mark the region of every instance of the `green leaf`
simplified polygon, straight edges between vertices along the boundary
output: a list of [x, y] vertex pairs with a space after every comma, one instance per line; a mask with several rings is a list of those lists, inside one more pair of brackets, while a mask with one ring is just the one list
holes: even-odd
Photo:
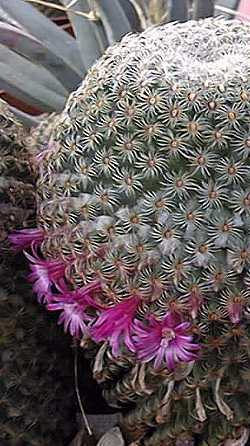
[[209, 17], [214, 15], [214, 10], [215, 4], [214, 0], [196, 0], [194, 1], [193, 14], [193, 18], [197, 20], [201, 18], [204, 18]]
[[23, 125], [27, 128], [32, 128], [38, 126], [38, 125], [40, 122], [39, 117], [36, 117], [28, 114], [14, 107], [9, 105], [9, 107], [8, 107], [11, 111]]
[[57, 81], [53, 75], [49, 73], [46, 69], [33, 63], [0, 44], [0, 88], [28, 104], [36, 107], [42, 111], [50, 111], [61, 110], [63, 107], [68, 94], [67, 90]]
[[1, 8], [0, 9], [0, 20], [6, 23], [8, 23], [14, 26], [19, 26], [18, 22], [17, 22], [12, 18]]
[[84, 69], [79, 49], [76, 40], [66, 32], [61, 29], [37, 9], [22, 0], [0, 0], [0, 19], [1, 17], [1, 9], [14, 20], [18, 22], [21, 27], [30, 33], [34, 37], [41, 41], [46, 48], [50, 49], [53, 54], [54, 54], [73, 70], [81, 77]]
[[[42, 42], [35, 38], [27, 32], [21, 29], [6, 23], [0, 22], [0, 44], [5, 46], [22, 55], [28, 59], [41, 65], [49, 70], [65, 87], [69, 92], [75, 89], [80, 84], [81, 80], [80, 76], [68, 66], [59, 58], [47, 48], [43, 44]], [[31, 77], [32, 73], [30, 73]]]
[[[99, 28], [96, 24], [96, 22], [92, 21], [87, 18], [80, 16], [70, 12], [70, 10], [67, 13], [72, 24], [83, 62], [86, 72], [93, 64], [103, 53], [103, 47], [107, 47], [107, 41], [103, 42], [99, 39], [105, 38], [105, 34], [101, 36]], [[88, 0], [78, 0], [70, 9], [82, 12], [87, 13], [90, 11], [89, 2]], [[62, 4], [67, 7], [71, 2], [71, 0], [61, 0]]]
[[[119, 0], [119, 3], [123, 10], [126, 15], [126, 16], [129, 21], [132, 31], [142, 31], [142, 25], [140, 19], [133, 3], [131, 0]], [[136, 0], [134, 2], [135, 4], [138, 1]], [[139, 4], [138, 7], [140, 7]]]
[[170, 20], [173, 21], [177, 21], [184, 22], [188, 20], [189, 0], [175, 0], [173, 3], [172, 1], [172, 5], [170, 9]]
[[132, 31], [132, 27], [124, 10], [120, 4], [119, 0], [96, 0], [96, 7], [101, 19], [110, 45], [119, 40], [127, 33]]

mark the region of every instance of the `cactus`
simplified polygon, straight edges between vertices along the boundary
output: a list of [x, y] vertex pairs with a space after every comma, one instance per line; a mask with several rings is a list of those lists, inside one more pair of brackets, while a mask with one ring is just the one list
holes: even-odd
[[[0, 230], [0, 333], [1, 402], [0, 429], [0, 441], [9, 446], [20, 445], [39, 446], [62, 445], [72, 437], [76, 429], [74, 414], [76, 409], [73, 386], [73, 356], [70, 351], [70, 341], [64, 343], [55, 324], [42, 308], [38, 307], [32, 294], [30, 286], [26, 284], [27, 266], [21, 256], [14, 256], [8, 241], [8, 233], [17, 228], [27, 228], [35, 224], [35, 206], [34, 177], [30, 168], [26, 143], [28, 135], [9, 109], [8, 105], [0, 101], [0, 152], [1, 194], [0, 213], [1, 217]], [[66, 390], [69, 398], [64, 398]]]
[[29, 258], [34, 289], [50, 311], [61, 311], [59, 323], [88, 347], [90, 338], [100, 347], [93, 364], [94, 377], [104, 384], [104, 394], [109, 402], [126, 410], [121, 424], [128, 440], [144, 446], [217, 445], [225, 446], [246, 445], [249, 435], [250, 346], [249, 299], [249, 214], [250, 204], [249, 185], [250, 163], [249, 113], [250, 109], [249, 66], [250, 40], [249, 25], [221, 19], [206, 19], [202, 21], [167, 25], [146, 30], [140, 35], [128, 35], [115, 45], [94, 65], [77, 91], [72, 93], [55, 128], [48, 148], [39, 154], [40, 173], [37, 185], [37, 228], [29, 232], [13, 234], [12, 240], [18, 249], [32, 245]]
[[1, 257], [3, 260], [4, 252], [9, 256], [7, 239], [8, 233], [19, 227], [31, 226], [35, 224], [35, 197], [34, 186], [35, 180], [32, 176], [29, 162], [29, 158], [25, 143], [28, 133], [13, 115], [4, 101], [0, 101], [0, 192], [1, 196], [0, 211], [1, 216], [0, 223]]
[[[0, 292], [1, 325], [0, 332], [1, 356], [1, 399], [0, 434], [1, 444], [5, 441], [8, 446], [20, 445], [41, 446], [50, 446], [52, 443], [57, 446], [61, 446], [70, 441], [76, 429], [75, 416], [76, 408], [73, 388], [72, 367], [73, 359], [70, 354], [69, 347], [69, 342], [65, 343], [54, 323], [35, 302], [29, 287], [23, 285], [13, 292], [1, 287]], [[8, 276], [13, 270], [13, 265], [7, 269], [0, 268], [1, 282], [4, 273]], [[15, 274], [15, 278], [24, 283], [25, 279], [20, 270], [20, 265], [15, 265], [19, 270], [19, 274]], [[67, 391], [67, 398], [64, 397]]]

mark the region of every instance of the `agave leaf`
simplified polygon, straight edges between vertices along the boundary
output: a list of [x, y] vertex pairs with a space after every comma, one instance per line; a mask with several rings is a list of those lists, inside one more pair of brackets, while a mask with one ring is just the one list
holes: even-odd
[[51, 74], [43, 67], [35, 64], [12, 51], [8, 48], [0, 44], [0, 52], [1, 56], [0, 61], [0, 88], [30, 105], [34, 106], [44, 111], [51, 111], [60, 110], [63, 108], [68, 92], [55, 78], [52, 74]]
[[1, 17], [1, 9], [13, 20], [17, 21], [21, 27], [27, 31], [40, 41], [47, 48], [73, 70], [81, 77], [84, 69], [81, 58], [80, 52], [76, 40], [68, 33], [61, 29], [43, 14], [41, 13], [34, 7], [22, 0], [0, 0], [0, 19]]
[[195, 0], [193, 10], [194, 10], [193, 14], [193, 18], [197, 20], [201, 18], [204, 18], [209, 17], [214, 15], [214, 9], [215, 5], [214, 0]]
[[0, 9], [0, 20], [6, 23], [8, 23], [14, 26], [19, 27], [20, 27], [20, 26], [17, 21], [16, 21], [9, 16], [1, 7]]
[[142, 14], [142, 9], [138, 3], [137, 5], [137, 0], [119, 0], [120, 5], [122, 8], [128, 20], [133, 31], [142, 31], [143, 26], [142, 25], [138, 12], [139, 10]]
[[81, 78], [68, 66], [59, 58], [43, 45], [43, 43], [28, 33], [26, 31], [6, 23], [0, 22], [0, 44], [6, 46], [14, 51], [30, 60], [42, 65], [55, 75], [59, 81], [63, 84], [68, 91], [72, 91], [81, 82]]
[[170, 20], [173, 21], [177, 21], [184, 22], [188, 20], [189, 0], [175, 0], [174, 2], [173, 0], [170, 10]]
[[121, 37], [127, 33], [132, 31], [132, 27], [125, 12], [121, 5], [119, 0], [96, 0], [96, 8], [102, 21], [105, 31], [110, 45], [117, 41], [121, 39]]
[[101, 53], [102, 54], [103, 54], [109, 45], [109, 43], [106, 34], [103, 24], [101, 20], [97, 20], [92, 24], [95, 26], [96, 34], [96, 38], [97, 38]]
[[[87, 18], [75, 14], [70, 12], [70, 9], [86, 13], [90, 11], [89, 0], [79, 0], [74, 4], [72, 5], [68, 12], [69, 19], [72, 24], [76, 38], [81, 54], [84, 66], [86, 72], [101, 55], [103, 51], [102, 41], [100, 39], [99, 30], [97, 26], [95, 21], [92, 21]], [[61, 0], [61, 3], [66, 7], [72, 3], [71, 0]], [[107, 46], [107, 42], [103, 42], [104, 45]], [[101, 38], [105, 38], [104, 34]]]
[[14, 107], [9, 105], [8, 107], [11, 111], [23, 125], [27, 128], [32, 128], [37, 126], [40, 122], [40, 121], [39, 117], [36, 117], [22, 111]]

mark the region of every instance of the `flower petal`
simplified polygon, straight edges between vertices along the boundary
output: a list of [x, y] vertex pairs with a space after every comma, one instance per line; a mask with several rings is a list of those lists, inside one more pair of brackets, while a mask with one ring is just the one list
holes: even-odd
[[44, 238], [44, 232], [42, 229], [38, 228], [33, 228], [35, 229], [27, 229], [17, 230], [10, 234], [8, 238], [12, 246], [14, 251], [18, 252], [31, 247], [32, 246], [36, 246], [40, 244], [43, 240]]

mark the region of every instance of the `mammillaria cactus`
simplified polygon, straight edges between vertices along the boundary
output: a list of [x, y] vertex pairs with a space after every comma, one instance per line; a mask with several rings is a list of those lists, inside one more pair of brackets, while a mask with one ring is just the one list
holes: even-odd
[[35, 224], [35, 196], [34, 185], [35, 181], [31, 174], [28, 152], [25, 145], [25, 140], [27, 137], [27, 132], [11, 112], [8, 106], [4, 101], [0, 101], [0, 217], [0, 239], [1, 243], [0, 252], [2, 261], [5, 255], [9, 257], [9, 248], [7, 240], [8, 232], [19, 227], [31, 226]]
[[[27, 266], [20, 255], [15, 257], [8, 242], [8, 233], [19, 227], [27, 228], [35, 224], [35, 179], [31, 173], [26, 145], [27, 133], [12, 113], [6, 103], [0, 100], [0, 250], [0, 386], [1, 390], [0, 411], [0, 444], [8, 446], [47, 446], [51, 445], [60, 446], [71, 439], [75, 432], [76, 426], [74, 417], [76, 409], [73, 386], [73, 356], [70, 349], [71, 341], [60, 338], [58, 329], [42, 308], [38, 308], [30, 287], [26, 284]], [[63, 398], [66, 388], [69, 395], [68, 399]]]
[[250, 100], [249, 82], [250, 66], [250, 25], [218, 19], [207, 19], [203, 21], [167, 25], [150, 29], [139, 35], [128, 35], [119, 43], [110, 48], [89, 72], [82, 85], [69, 99], [47, 148], [39, 155], [40, 175], [37, 185], [38, 213], [38, 228], [29, 233], [13, 235], [13, 240], [20, 249], [30, 244], [31, 279], [40, 299], [51, 311], [62, 310], [59, 321], [74, 336], [82, 338], [82, 345], [88, 345], [89, 338], [101, 345], [94, 362], [94, 374], [99, 381], [104, 383], [104, 393], [108, 400], [127, 409], [122, 425], [128, 440], [144, 446], [177, 446], [198, 444], [204, 446], [244, 446], [248, 441], [250, 425], [250, 405], [248, 396], [250, 388], [249, 238], [250, 178], [249, 152], [250, 148], [249, 122]]

